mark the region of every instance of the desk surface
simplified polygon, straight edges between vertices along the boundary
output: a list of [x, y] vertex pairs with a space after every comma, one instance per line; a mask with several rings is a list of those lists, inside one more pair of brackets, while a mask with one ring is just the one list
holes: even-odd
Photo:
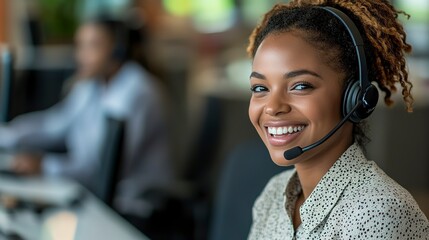
[[[91, 239], [103, 239], [107, 240], [112, 239], [130, 240], [147, 238], [101, 201], [78, 185], [72, 182], [58, 179], [34, 178], [20, 178], [0, 174], [0, 194], [3, 196], [15, 196], [28, 202], [34, 202], [41, 201], [55, 206], [43, 211], [42, 213], [37, 213], [31, 208], [25, 207], [10, 211], [5, 206], [0, 204], [0, 228], [1, 232], [16, 232], [25, 239], [63, 239], [61, 240], [70, 239], [82, 240]], [[78, 193], [82, 193], [77, 196], [78, 203], [71, 205], [66, 203], [71, 199], [73, 195]]]

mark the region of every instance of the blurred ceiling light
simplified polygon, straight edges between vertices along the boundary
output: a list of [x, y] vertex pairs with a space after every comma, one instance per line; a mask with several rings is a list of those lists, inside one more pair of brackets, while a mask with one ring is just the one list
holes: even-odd
[[194, 7], [193, 21], [197, 30], [204, 33], [212, 33], [221, 32], [225, 31], [229, 29], [234, 25], [236, 18], [235, 6], [232, 0], [194, 0]]
[[178, 16], [188, 16], [191, 14], [192, 10], [192, 0], [163, 0], [164, 5], [167, 11], [172, 14]]
[[226, 31], [232, 27], [236, 21], [236, 12], [235, 5], [233, 0], [163, 0], [164, 6], [169, 13], [178, 16], [187, 16], [191, 18], [195, 27], [199, 32], [206, 33], [214, 33]]
[[286, 0], [242, 0], [242, 9], [241, 9], [243, 17], [244, 22], [248, 25], [253, 27], [254, 26], [261, 20], [263, 15], [271, 9], [276, 3], [279, 3], [284, 2], [282, 3], [289, 2]]

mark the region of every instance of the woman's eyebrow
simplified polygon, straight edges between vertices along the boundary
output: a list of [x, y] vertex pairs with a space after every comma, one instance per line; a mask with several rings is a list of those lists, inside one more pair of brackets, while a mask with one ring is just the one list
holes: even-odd
[[[321, 76], [318, 74], [312, 71], [303, 69], [304, 70], [298, 70], [289, 72], [284, 74], [284, 78], [287, 79], [288, 79], [303, 75], [311, 75], [321, 79]], [[266, 80], [265, 74], [264, 76], [263, 74], [256, 72], [252, 72], [250, 76], [250, 78], [255, 78], [259, 79]]]
[[293, 78], [298, 76], [305, 75], [311, 75], [321, 79], [321, 76], [318, 74], [312, 71], [307, 70], [303, 69], [304, 70], [298, 70], [286, 73], [284, 76], [285, 79]]
[[266, 78], [264, 75], [257, 72], [252, 72], [249, 78], [256, 78], [260, 79], [265, 80]]

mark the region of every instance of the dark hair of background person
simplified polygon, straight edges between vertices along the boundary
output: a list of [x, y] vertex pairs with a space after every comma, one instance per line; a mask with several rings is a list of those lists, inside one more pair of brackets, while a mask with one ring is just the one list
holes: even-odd
[[[377, 83], [378, 87], [384, 94], [384, 101], [389, 107], [394, 103], [390, 96], [398, 90], [395, 85], [399, 83], [402, 89], [402, 95], [408, 112], [412, 112], [413, 98], [411, 94], [412, 84], [408, 79], [408, 75], [405, 58], [405, 54], [411, 52], [412, 48], [406, 41], [406, 34], [398, 19], [398, 14], [404, 14], [409, 18], [407, 14], [401, 11], [397, 11], [387, 0], [361, 0], [357, 1], [343, 0], [297, 0], [284, 4], [277, 4], [272, 10], [265, 14], [261, 23], [255, 28], [250, 37], [250, 41], [247, 51], [251, 58], [255, 56], [257, 49], [261, 43], [268, 35], [289, 32], [295, 32], [321, 52], [324, 59], [331, 67], [345, 73], [347, 79], [358, 76], [357, 59], [356, 52], [350, 36], [341, 22], [334, 16], [326, 11], [314, 6], [332, 6], [344, 12], [351, 18], [358, 28], [364, 41], [368, 70], [368, 79]], [[366, 121], [354, 125], [353, 132], [355, 141], [362, 147], [370, 140], [366, 135], [367, 128]], [[346, 81], [343, 88], [347, 86]]]
[[150, 72], [154, 74], [152, 70], [147, 63], [147, 57], [144, 56], [144, 52], [145, 44], [147, 44], [147, 32], [144, 25], [138, 26], [137, 27], [130, 23], [130, 21], [137, 21], [131, 17], [128, 21], [117, 20], [106, 16], [97, 16], [83, 22], [83, 24], [94, 24], [101, 27], [107, 34], [111, 36], [115, 44], [113, 52], [113, 59], [122, 63], [128, 60], [134, 61], [138, 63]]
[[97, 26], [102, 28], [111, 38], [114, 44], [114, 47], [112, 55], [113, 59], [119, 62], [124, 62], [130, 58], [130, 49], [131, 39], [130, 32], [128, 28], [124, 22], [117, 20], [111, 19], [101, 16], [100, 17], [96, 17], [85, 22], [82, 24], [93, 24]]

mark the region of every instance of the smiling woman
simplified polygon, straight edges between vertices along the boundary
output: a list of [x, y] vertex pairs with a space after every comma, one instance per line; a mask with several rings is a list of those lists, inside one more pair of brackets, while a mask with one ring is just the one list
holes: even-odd
[[[256, 27], [251, 36], [248, 51], [253, 60], [250, 80], [252, 95], [249, 107], [249, 118], [268, 149], [273, 161], [280, 166], [295, 165], [295, 169], [282, 173], [271, 180], [256, 202], [254, 208], [254, 220], [249, 239], [318, 239], [325, 238], [346, 239], [357, 238], [370, 239], [377, 238], [386, 239], [399, 238], [426, 239], [429, 234], [429, 222], [408, 192], [384, 173], [374, 162], [366, 160], [363, 151], [366, 138], [363, 129], [364, 119], [371, 114], [376, 104], [377, 90], [370, 82], [375, 82], [380, 90], [385, 93], [385, 104], [392, 105], [391, 94], [396, 91], [396, 83], [400, 84], [408, 111], [412, 111], [413, 99], [410, 92], [412, 86], [408, 79], [405, 62], [405, 53], [411, 51], [411, 46], [405, 42], [406, 35], [397, 19], [398, 13], [387, 1], [348, 1], [344, 0], [330, 1], [297, 0], [286, 4], [279, 4], [266, 14], [260, 25]], [[285, 159], [285, 152], [295, 146], [316, 146], [289, 159]]]
[[[260, 45], [253, 62], [253, 72], [262, 78], [257, 78], [253, 73], [250, 80], [253, 90], [249, 112], [251, 120], [264, 142], [269, 146], [273, 146], [273, 151], [269, 151], [273, 159], [278, 165], [286, 165], [295, 164], [300, 158], [286, 162], [283, 155], [285, 146], [307, 145], [321, 138], [340, 121], [341, 116], [342, 80], [344, 76], [343, 72], [338, 72], [323, 61], [315, 48], [310, 43], [304, 42], [298, 33], [271, 34]], [[318, 149], [330, 149], [330, 153], [335, 155], [326, 157], [330, 159], [337, 158], [352, 141], [352, 123], [350, 122], [328, 141]], [[279, 129], [300, 127], [304, 130], [291, 134], [268, 134], [268, 128], [275, 128]], [[303, 156], [310, 160], [314, 158], [315, 151]]]

